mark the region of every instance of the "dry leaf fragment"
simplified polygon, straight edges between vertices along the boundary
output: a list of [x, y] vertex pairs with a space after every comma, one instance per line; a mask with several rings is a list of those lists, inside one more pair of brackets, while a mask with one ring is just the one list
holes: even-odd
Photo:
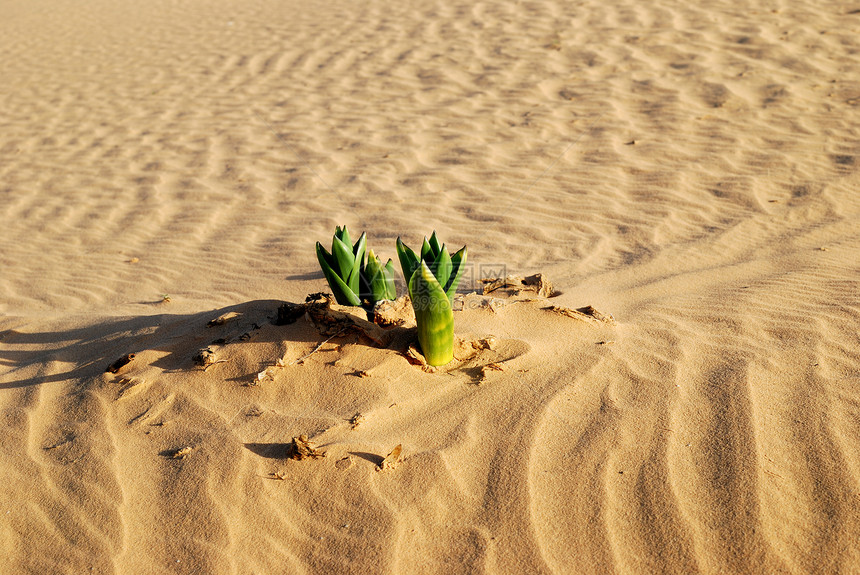
[[186, 446], [175, 451], [170, 455], [174, 459], [185, 459], [189, 456], [193, 449], [194, 448], [190, 446]]
[[355, 429], [361, 424], [365, 421], [365, 417], [361, 413], [356, 413], [350, 420], [351, 428]]
[[137, 257], [133, 257], [128, 260], [127, 259], [127, 263], [134, 264], [139, 262], [139, 258]]
[[277, 471], [279, 472], [271, 472], [269, 476], [272, 479], [274, 479], [282, 481], [286, 480], [287, 476], [286, 472], [282, 471]]
[[398, 444], [379, 464], [378, 471], [382, 471], [393, 470], [399, 462], [402, 452], [402, 444]]
[[106, 370], [106, 372], [113, 373], [117, 373], [124, 367], [136, 358], [134, 353], [129, 353], [112, 363]]
[[301, 435], [298, 437], [294, 437], [290, 446], [288, 457], [294, 460], [302, 460], [308, 458], [317, 459], [325, 456], [326, 453], [312, 446], [306, 435]]

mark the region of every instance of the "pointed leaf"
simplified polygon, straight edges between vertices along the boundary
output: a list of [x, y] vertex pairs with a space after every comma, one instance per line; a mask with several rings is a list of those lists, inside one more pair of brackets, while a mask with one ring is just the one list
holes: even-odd
[[362, 302], [357, 293], [350, 289], [338, 276], [334, 275], [333, 278], [334, 283], [329, 282], [336, 300], [340, 305], [361, 306]]
[[438, 253], [438, 249], [435, 253], [432, 247], [425, 238], [422, 245], [421, 252], [421, 260], [428, 262], [428, 264], [432, 264], [435, 260]]
[[419, 260], [414, 251], [403, 243], [400, 237], [398, 237], [396, 243], [396, 251], [401, 265], [401, 269], [405, 280], [408, 284], [411, 278], [418, 266]]
[[[366, 234], [364, 231], [353, 248], [353, 268], [350, 273], [348, 278], [344, 278], [346, 282], [355, 293], [360, 293], [360, 278], [361, 270], [364, 265], [364, 260], [366, 244]], [[348, 246], [350, 244], [344, 244]]]
[[462, 277], [467, 257], [467, 250], [465, 246], [451, 257], [452, 269], [451, 274], [444, 289], [448, 297], [449, 301], [453, 302], [453, 298], [456, 293], [458, 285]]
[[434, 230], [431, 235], [429, 242], [429, 244], [435, 257], [438, 257], [442, 249], [435, 230]]
[[349, 278], [355, 264], [354, 256], [352, 252], [352, 246], [347, 247], [345, 243], [338, 238], [334, 236], [332, 247], [332, 253], [337, 263], [337, 269], [335, 270], [340, 277], [345, 280]]
[[444, 244], [441, 247], [438, 257], [431, 268], [437, 280], [443, 288], [447, 285], [452, 269], [452, 263], [451, 258]]
[[322, 246], [320, 242], [316, 242], [316, 252], [321, 265], [324, 261], [329, 267], [329, 268], [333, 269], [335, 265], [334, 260], [331, 254]]
[[348, 230], [346, 226], [336, 228], [336, 237], [342, 241], [348, 246], [352, 247], [352, 242]]
[[392, 300], [397, 298], [395, 279], [395, 273], [393, 263], [391, 259], [389, 259], [384, 267], [382, 271], [384, 278], [386, 290], [385, 293], [385, 299]]
[[360, 305], [360, 300], [356, 294], [346, 285], [332, 268], [325, 256], [331, 257], [317, 241], [317, 256], [322, 270], [332, 292], [337, 302], [342, 305]]

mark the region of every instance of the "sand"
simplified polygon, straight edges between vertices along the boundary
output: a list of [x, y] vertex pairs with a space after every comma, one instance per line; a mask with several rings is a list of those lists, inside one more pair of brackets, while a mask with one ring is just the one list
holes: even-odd
[[[89, 2], [0, 0], [0, 552], [2, 573], [860, 573], [860, 9], [856, 2], [767, 1], [379, 2], [96, 0]], [[328, 244], [336, 224], [368, 233], [368, 246], [391, 258], [398, 235], [414, 247], [434, 229], [454, 249], [468, 244], [470, 269], [460, 288], [463, 309], [455, 313], [456, 333], [467, 342], [492, 337], [492, 348], [431, 374], [405, 356], [406, 330], [382, 347], [351, 331], [330, 339], [305, 317], [291, 325], [274, 325], [279, 305], [328, 289], [313, 254], [316, 240]], [[516, 303], [498, 294], [480, 295], [480, 277], [539, 273], [553, 280], [558, 296]], [[543, 309], [551, 305], [573, 309], [589, 305], [615, 318], [615, 325], [584, 322]], [[300, 435], [324, 457], [287, 458]], [[115, 375], [104, 370], [129, 353], [135, 358]], [[208, 347], [214, 356], [205, 370], [193, 358]], [[223, 326], [207, 322], [232, 311]]]

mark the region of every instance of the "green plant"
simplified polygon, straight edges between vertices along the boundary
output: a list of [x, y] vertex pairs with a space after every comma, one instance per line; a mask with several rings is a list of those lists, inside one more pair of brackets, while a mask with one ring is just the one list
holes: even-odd
[[364, 266], [364, 260], [366, 245], [366, 234], [362, 233], [357, 242], [353, 245], [346, 225], [342, 228], [338, 226], [333, 237], [331, 254], [318, 241], [316, 244], [316, 252], [319, 263], [337, 302], [342, 305], [361, 306], [361, 271]]
[[420, 258], [398, 238], [396, 248], [416, 316], [419, 344], [428, 364], [435, 366], [444, 365], [453, 360], [453, 298], [465, 267], [467, 253], [465, 246], [453, 255], [449, 254], [444, 244], [440, 245], [435, 230], [429, 240], [425, 239], [422, 246]]
[[361, 306], [364, 302], [371, 306], [377, 301], [396, 298], [396, 288], [394, 282], [394, 269], [391, 259], [383, 266], [380, 260], [372, 250], [367, 250], [367, 262], [365, 266], [366, 235], [364, 232], [353, 246], [347, 227], [342, 227], [337, 227], [333, 237], [331, 254], [317, 241], [316, 250], [319, 263], [337, 302], [342, 305]]
[[367, 283], [368, 292], [371, 297], [371, 303], [384, 300], [392, 300], [396, 298], [396, 288], [394, 278], [395, 274], [393, 264], [390, 258], [383, 267], [381, 261], [371, 248], [368, 252], [367, 263], [362, 273], [362, 280]]

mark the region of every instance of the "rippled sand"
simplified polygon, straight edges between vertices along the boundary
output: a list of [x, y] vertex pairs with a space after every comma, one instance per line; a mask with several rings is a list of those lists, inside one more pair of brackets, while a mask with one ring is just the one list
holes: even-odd
[[[860, 78], [860, 5], [792, 0], [765, 2], [466, 2], [120, 1], [64, 2], [0, 0], [0, 449], [0, 554], [9, 573], [855, 573], [860, 569]], [[468, 246], [471, 266], [460, 292], [478, 289], [481, 275], [545, 273], [562, 293], [550, 303], [571, 308], [589, 305], [616, 317], [616, 326], [594, 326], [542, 310], [542, 303], [469, 305], [455, 316], [457, 333], [496, 336], [500, 347], [451, 372], [425, 373], [394, 347], [376, 347], [352, 335], [335, 338], [297, 365], [326, 338], [304, 319], [290, 326], [272, 325], [279, 303], [327, 289], [312, 248], [341, 224], [367, 232], [374, 252], [393, 258], [396, 236], [413, 246], [434, 229], [452, 247]], [[322, 460], [286, 460], [290, 439], [304, 434], [328, 453]], [[220, 363], [203, 370], [191, 358], [218, 338]], [[404, 454], [395, 469], [378, 473], [378, 463], [400, 443]], [[121, 374], [105, 374], [105, 367], [129, 352], [136, 356]], [[288, 363], [256, 386], [256, 374], [281, 358]], [[221, 327], [206, 324], [226, 311], [241, 314]]]

